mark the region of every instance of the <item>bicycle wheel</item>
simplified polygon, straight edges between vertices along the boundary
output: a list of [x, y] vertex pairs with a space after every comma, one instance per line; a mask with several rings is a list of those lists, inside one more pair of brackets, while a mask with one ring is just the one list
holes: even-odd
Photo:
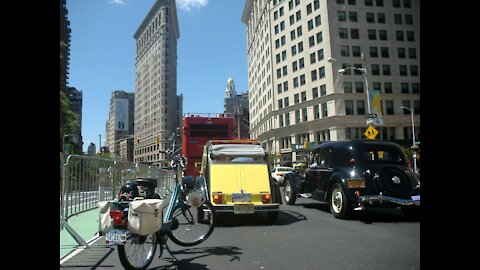
[[200, 244], [208, 238], [213, 231], [215, 224], [215, 215], [213, 209], [213, 207], [209, 201], [205, 201], [200, 207], [192, 207], [185, 204], [180, 205], [173, 210], [172, 219], [176, 219], [178, 222], [178, 227], [170, 232], [168, 235], [171, 240], [175, 243], [182, 246], [192, 246]]
[[130, 270], [145, 270], [151, 263], [154, 257], [157, 248], [156, 235], [155, 233], [146, 236], [142, 236], [134, 234], [128, 234], [126, 244], [117, 246], [119, 256], [121, 263], [125, 269]]

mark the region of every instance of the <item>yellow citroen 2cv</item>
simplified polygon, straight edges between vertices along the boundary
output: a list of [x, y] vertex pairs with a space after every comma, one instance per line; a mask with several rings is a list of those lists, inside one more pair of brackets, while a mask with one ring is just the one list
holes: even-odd
[[196, 182], [203, 182], [207, 193], [208, 197], [214, 208], [216, 213], [228, 212], [236, 214], [253, 214], [259, 212], [266, 212], [269, 222], [273, 223], [277, 218], [281, 201], [279, 186], [270, 174], [270, 169], [267, 160], [267, 154], [259, 142], [255, 140], [243, 139], [237, 140], [211, 140], [205, 145], [202, 160], [200, 175]]

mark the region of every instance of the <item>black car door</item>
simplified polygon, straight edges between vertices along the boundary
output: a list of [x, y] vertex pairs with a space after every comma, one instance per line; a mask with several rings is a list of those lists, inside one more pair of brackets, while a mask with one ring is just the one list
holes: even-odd
[[333, 170], [332, 167], [332, 161], [333, 149], [328, 147], [320, 150], [319, 156], [318, 158], [319, 162], [315, 170], [316, 177], [315, 180], [316, 180], [314, 185], [315, 189], [311, 197], [317, 200], [325, 201], [327, 192], [328, 185], [328, 181]]

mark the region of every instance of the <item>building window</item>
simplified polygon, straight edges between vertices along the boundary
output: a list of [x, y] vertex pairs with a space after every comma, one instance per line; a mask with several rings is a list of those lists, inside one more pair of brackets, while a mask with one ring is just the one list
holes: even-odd
[[345, 57], [349, 57], [350, 56], [349, 53], [349, 46], [340, 46], [340, 52], [341, 56]]
[[326, 86], [325, 84], [321, 85], [320, 86], [320, 94], [321, 96], [325, 96], [327, 91]]
[[406, 31], [407, 41], [415, 41], [414, 34], [414, 32], [412, 31]]
[[353, 22], [357, 22], [357, 12], [349, 12], [349, 21]]
[[361, 48], [358, 46], [352, 46], [352, 56], [356, 57], [360, 57], [361, 55]]
[[409, 14], [406, 14], [405, 17], [405, 24], [409, 25], [413, 25], [413, 16]]
[[371, 40], [376, 40], [376, 30], [372, 29], [368, 29], [368, 39]]
[[290, 25], [293, 25], [295, 22], [294, 14], [293, 16], [292, 14], [289, 18]]
[[[366, 19], [367, 23], [375, 23], [374, 13], [368, 12], [366, 14]], [[338, 14], [338, 11], [337, 12]]]
[[378, 48], [376, 47], [370, 47], [370, 57], [378, 57]]
[[279, 115], [279, 126], [282, 127], [284, 126], [284, 116], [283, 115]]
[[291, 114], [287, 113], [285, 115], [285, 122], [286, 126], [290, 126], [290, 115]]
[[380, 23], [386, 23], [386, 20], [385, 13], [377, 13], [377, 22]]
[[310, 64], [312, 64], [316, 62], [316, 53], [314, 52], [310, 54]]
[[283, 101], [284, 100], [280, 99], [278, 101], [278, 108], [281, 109], [283, 108]]
[[398, 58], [404, 58], [406, 57], [406, 53], [405, 48], [397, 48], [398, 54]]
[[414, 114], [420, 114], [420, 101], [417, 101], [417, 100], [413, 102], [414, 104]]
[[397, 41], [404, 41], [404, 35], [403, 31], [396, 31], [396, 37]]
[[337, 11], [337, 20], [340, 21], [346, 21], [346, 12], [344, 11]]
[[342, 39], [348, 39], [348, 33], [346, 28], [339, 28], [339, 37]]
[[363, 100], [358, 100], [356, 101], [357, 105], [357, 115], [364, 115], [365, 113], [365, 101]]
[[319, 76], [320, 78], [324, 78], [325, 76], [325, 67], [320, 67], [319, 70]]
[[296, 20], [297, 22], [301, 20], [301, 11], [297, 11], [295, 15], [296, 15]]
[[287, 107], [289, 106], [289, 97], [285, 97], [284, 100], [284, 106]]
[[389, 115], [393, 115], [394, 113], [394, 104], [392, 100], [387, 100], [385, 101], [386, 107], [386, 114]]
[[316, 9], [320, 8], [320, 0], [315, 0], [313, 1], [314, 5], [314, 10], [318, 10]]
[[415, 65], [411, 65], [410, 68], [410, 75], [413, 76], [418, 76], [418, 67]]
[[392, 93], [392, 83], [388, 82], [384, 82], [384, 92], [387, 93]]
[[354, 115], [354, 111], [353, 102], [352, 100], [345, 100], [345, 114], [348, 115]]
[[382, 40], [388, 40], [387, 33], [387, 31], [385, 30], [379, 30], [379, 39]]
[[382, 65], [383, 75], [387, 76], [391, 75], [390, 65]]
[[292, 62], [292, 72], [294, 72], [298, 70], [298, 65], [297, 61], [293, 61], [295, 62]]
[[355, 82], [355, 89], [356, 93], [364, 93], [364, 83], [362, 82]]
[[317, 51], [317, 57], [319, 61], [324, 59], [324, 54], [323, 49], [321, 49]]
[[299, 53], [303, 52], [303, 42], [299, 42], [298, 45], [298, 51]]
[[294, 95], [294, 104], [296, 104], [300, 103], [299, 93], [298, 95], [298, 93]]
[[365, 6], [373, 6], [373, 0], [365, 0]]
[[350, 28], [351, 39], [359, 39], [359, 30], [357, 29], [352, 28], [351, 30]]
[[314, 107], [313, 105], [314, 111], [314, 119], [319, 119], [320, 117], [320, 105], [315, 105]]
[[314, 28], [313, 24], [313, 20], [309, 20], [307, 24], [308, 28], [308, 31], [312, 30]]
[[409, 84], [407, 83], [401, 83], [401, 92], [404, 94], [408, 94], [409, 92]]
[[404, 0], [404, 8], [410, 8], [411, 6], [411, 1], [409, 0]]
[[306, 91], [302, 91], [304, 92], [301, 92], [301, 101], [304, 102], [307, 100], [306, 95]]
[[302, 117], [304, 122], [307, 122], [308, 120], [307, 108], [303, 108], [302, 111]]
[[291, 48], [291, 52], [292, 56], [296, 55], [297, 51], [296, 49], [296, 45], [293, 45]]
[[300, 75], [300, 85], [304, 85], [306, 82], [304, 73], [303, 75]]
[[343, 82], [343, 85], [344, 93], [352, 93], [352, 82]]
[[311, 80], [312, 82], [317, 80], [318, 79], [317, 74], [317, 70], [312, 70], [311, 73]]
[[303, 57], [299, 59], [299, 67], [300, 69], [304, 68], [304, 58]]
[[315, 86], [312, 90], [312, 98], [315, 98], [319, 97], [318, 92], [318, 88], [316, 87]]
[[381, 83], [379, 82], [373, 82], [373, 86], [372, 89], [376, 90], [381, 91]]
[[322, 108], [322, 117], [328, 117], [328, 112], [327, 103], [323, 103], [321, 104]]
[[420, 83], [412, 83], [412, 93], [416, 94], [420, 93], [419, 84]]
[[293, 80], [293, 84], [294, 88], [297, 88], [299, 85], [298, 81], [298, 77], [295, 77]]
[[303, 36], [302, 35], [303, 31], [302, 33], [302, 27], [300, 26], [298, 27], [297, 28], [297, 37]]
[[278, 84], [277, 87], [277, 92], [278, 94], [282, 93], [282, 84]]
[[300, 123], [301, 120], [300, 115], [300, 110], [295, 110], [295, 122], [296, 124]]
[[383, 0], [376, 0], [376, 6], [383, 7], [384, 5]]
[[373, 64], [371, 65], [372, 69], [372, 75], [380, 75], [380, 69], [378, 64]]
[[393, 7], [400, 7], [400, 0], [393, 0]]
[[308, 16], [311, 12], [312, 14], [312, 4], [308, 4], [306, 8], [307, 14]]
[[321, 43], [323, 40], [322, 32], [318, 32], [316, 35], [317, 44]]
[[397, 24], [402, 24], [402, 15], [400, 14], [394, 14], [394, 23]]
[[311, 36], [310, 38], [309, 36], [309, 47], [313, 47], [315, 44], [315, 36]]
[[402, 76], [406, 76], [408, 75], [407, 70], [407, 66], [405, 65], [400, 65], [399, 67], [400, 75]]
[[408, 52], [410, 60], [411, 59], [416, 59], [416, 49], [414, 48], [408, 48]]

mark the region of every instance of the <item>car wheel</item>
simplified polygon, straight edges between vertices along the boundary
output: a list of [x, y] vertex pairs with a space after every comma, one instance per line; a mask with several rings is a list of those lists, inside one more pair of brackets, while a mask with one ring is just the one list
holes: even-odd
[[291, 205], [295, 204], [297, 196], [297, 194], [293, 188], [292, 189], [292, 185], [290, 179], [284, 179], [284, 184], [283, 188], [284, 192], [284, 197], [287, 204], [287, 205]]
[[349, 203], [348, 205], [348, 200], [346, 195], [343, 189], [340, 184], [336, 183], [335, 183], [332, 188], [332, 189], [330, 193], [330, 198], [329, 202], [331, 213], [337, 218], [347, 219], [351, 216], [352, 210], [352, 209]]

